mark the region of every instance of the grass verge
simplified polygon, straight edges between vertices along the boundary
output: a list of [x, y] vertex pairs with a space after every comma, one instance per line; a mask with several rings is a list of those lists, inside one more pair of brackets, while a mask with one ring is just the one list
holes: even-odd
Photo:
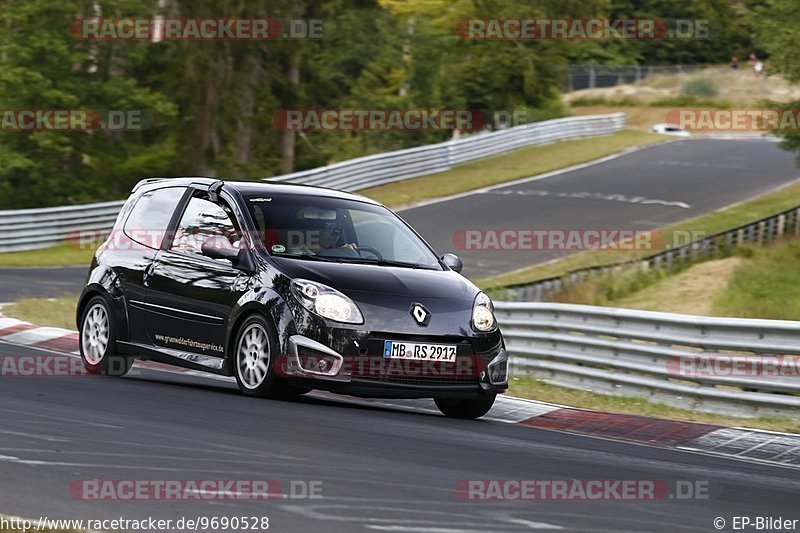
[[88, 265], [94, 252], [94, 248], [81, 249], [75, 246], [64, 243], [53, 247], [33, 250], [0, 253], [0, 267], [52, 266], [81, 265]]
[[744, 247], [737, 252], [748, 258], [734, 271], [725, 289], [715, 297], [712, 306], [713, 315], [728, 316], [790, 320], [800, 320], [800, 286], [797, 282], [797, 274], [800, 270], [800, 240], [792, 239], [778, 242], [766, 247]]
[[27, 321], [40, 326], [49, 326], [65, 328], [74, 330], [76, 326], [75, 321], [75, 313], [78, 296], [62, 296], [57, 298], [24, 298], [3, 307], [1, 311], [4, 315]]
[[396, 207], [423, 200], [446, 196], [548, 172], [597, 159], [629, 148], [663, 142], [670, 139], [662, 135], [630, 130], [625, 130], [616, 134], [525, 148], [501, 155], [458, 166], [452, 170], [361, 190], [360, 193], [392, 207]]
[[738, 426], [784, 432], [800, 433], [800, 418], [763, 417], [759, 418], [740, 418], [701, 412], [673, 407], [663, 404], [650, 402], [640, 398], [604, 395], [588, 391], [555, 386], [532, 377], [521, 376], [511, 378], [509, 391], [510, 395], [556, 404], [608, 412], [631, 414], [728, 426]]
[[[663, 229], [665, 234], [688, 231], [708, 235], [716, 233], [742, 225], [800, 205], [800, 182], [795, 182], [790, 185], [759, 197], [736, 205], [670, 225]], [[557, 260], [531, 266], [502, 275], [474, 281], [485, 290], [496, 290], [509, 285], [527, 283], [542, 279], [563, 275], [572, 270], [638, 259], [653, 254], [656, 250], [627, 251], [623, 250], [597, 250], [573, 254]]]

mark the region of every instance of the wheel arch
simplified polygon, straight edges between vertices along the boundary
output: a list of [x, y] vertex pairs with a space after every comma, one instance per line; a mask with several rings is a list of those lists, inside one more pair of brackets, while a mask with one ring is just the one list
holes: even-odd
[[278, 339], [279, 349], [284, 354], [288, 348], [288, 339], [295, 331], [294, 318], [285, 300], [274, 290], [269, 289], [260, 292], [256, 295], [244, 299], [237, 304], [230, 318], [226, 338], [226, 358], [227, 374], [232, 375], [231, 357], [235, 350], [236, 337], [243, 323], [250, 317], [254, 315], [262, 315], [274, 329]]
[[87, 303], [95, 296], [100, 296], [104, 298], [113, 317], [117, 340], [128, 340], [128, 317], [117, 275], [110, 267], [98, 266], [88, 274], [86, 284], [78, 300], [75, 317], [77, 329], [81, 329], [81, 322]]

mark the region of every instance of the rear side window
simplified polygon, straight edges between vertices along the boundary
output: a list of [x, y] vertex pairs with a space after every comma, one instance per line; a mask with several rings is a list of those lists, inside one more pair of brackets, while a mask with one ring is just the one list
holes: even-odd
[[132, 209], [124, 225], [124, 233], [133, 240], [145, 246], [155, 249], [159, 249], [170, 220], [179, 202], [185, 191], [185, 187], [169, 187], [150, 191], [141, 195]]

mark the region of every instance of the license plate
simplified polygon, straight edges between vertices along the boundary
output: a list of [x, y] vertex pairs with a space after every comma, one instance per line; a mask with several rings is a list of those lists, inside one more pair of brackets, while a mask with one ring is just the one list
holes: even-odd
[[384, 344], [384, 350], [383, 354], [384, 358], [415, 360], [423, 360], [453, 362], [456, 358], [456, 346], [452, 345], [404, 342], [386, 340]]

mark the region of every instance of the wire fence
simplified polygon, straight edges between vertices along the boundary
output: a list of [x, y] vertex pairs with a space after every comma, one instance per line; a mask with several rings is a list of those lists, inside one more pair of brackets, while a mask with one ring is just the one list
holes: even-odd
[[567, 93], [580, 90], [612, 87], [620, 85], [637, 83], [656, 75], [686, 75], [706, 71], [710, 68], [721, 70], [732, 70], [728, 67], [697, 65], [642, 66], [644, 65], [624, 66], [578, 65], [571, 65], [565, 70], [563, 90]]

